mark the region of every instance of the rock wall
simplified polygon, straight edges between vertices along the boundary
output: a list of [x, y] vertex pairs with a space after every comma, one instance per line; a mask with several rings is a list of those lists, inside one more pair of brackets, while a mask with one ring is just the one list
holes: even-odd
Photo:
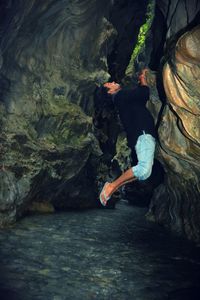
[[[157, 2], [157, 12], [152, 29], [153, 40], [152, 55], [150, 65], [157, 69], [162, 69], [162, 73], [158, 76], [162, 77], [161, 86], [158, 86], [161, 98], [163, 102], [161, 118], [159, 122], [158, 135], [159, 133], [159, 147], [158, 156], [164, 167], [166, 172], [164, 183], [155, 190], [151, 203], [150, 213], [156, 221], [168, 226], [171, 230], [184, 235], [188, 238], [199, 242], [200, 238], [200, 223], [199, 214], [200, 206], [199, 161], [200, 149], [199, 144], [200, 140], [199, 131], [199, 100], [200, 96], [199, 79], [199, 56], [198, 51], [200, 40], [199, 28], [200, 2], [195, 0], [189, 1], [185, 0], [175, 1], [162, 0]], [[159, 32], [165, 33], [165, 40], [162, 34], [159, 40]], [[165, 88], [161, 91], [162, 83]], [[158, 61], [156, 57], [162, 59]]]
[[0, 226], [15, 221], [17, 217], [25, 213], [32, 202], [49, 203], [55, 208], [82, 207], [89, 207], [97, 205], [97, 191], [98, 166], [101, 152], [93, 131], [92, 115], [94, 110], [93, 105], [93, 95], [96, 85], [108, 79], [106, 56], [113, 31], [112, 27], [106, 19], [110, 2], [105, 0], [100, 1], [94, 0], [71, 1], [65, 0], [60, 1], [46, 0], [39, 2], [35, 0], [25, 1], [21, 0], [1, 1], [1, 27], [0, 31], [1, 39], [0, 55], [1, 59], [0, 70], [0, 144]]
[[113, 5], [109, 15], [109, 20], [117, 31], [117, 36], [111, 52], [108, 56], [109, 74], [110, 72], [112, 80], [119, 82], [124, 78], [124, 74], [128, 65], [134, 48], [137, 42], [139, 30], [145, 21], [146, 14], [148, 1], [144, 0], [125, 0], [120, 0], [116, 1], [113, 1]]
[[188, 31], [180, 37], [174, 50], [174, 59], [166, 63], [163, 69], [163, 79], [167, 100], [162, 116], [161, 122], [159, 128], [160, 158], [164, 165], [166, 172], [166, 176], [164, 184], [157, 189], [152, 200], [151, 208], [157, 221], [167, 225], [173, 230], [182, 234], [183, 233], [189, 238], [196, 241], [200, 241], [200, 183], [199, 179], [200, 175], [200, 98], [200, 57], [199, 53], [200, 41], [200, 25]]
[[157, 71], [160, 67], [163, 56], [167, 57], [170, 52], [169, 48], [176, 46], [172, 41], [176, 42], [177, 36], [184, 32], [189, 24], [191, 24], [196, 18], [196, 24], [200, 18], [200, 2], [197, 0], [177, 0], [173, 1], [169, 0], [160, 0], [156, 2], [155, 16], [149, 37], [145, 55], [150, 56], [149, 63], [150, 68]]
[[167, 40], [172, 37], [177, 33], [184, 28], [193, 21], [195, 17], [198, 13], [200, 9], [200, 2], [197, 0], [177, 0], [173, 1], [169, 0], [158, 0], [160, 1], [156, 1], [157, 5], [162, 13], [165, 19], [167, 29], [166, 40]]

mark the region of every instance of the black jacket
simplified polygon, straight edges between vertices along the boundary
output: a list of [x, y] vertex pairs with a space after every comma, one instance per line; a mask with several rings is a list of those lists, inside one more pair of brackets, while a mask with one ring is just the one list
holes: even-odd
[[154, 121], [152, 116], [146, 107], [146, 103], [149, 98], [149, 86], [139, 86], [134, 89], [122, 89], [113, 97], [115, 106], [117, 107], [122, 125], [123, 125], [127, 135], [128, 144], [132, 151], [135, 151], [135, 147], [138, 137], [143, 134], [143, 132], [150, 134], [154, 137], [156, 136], [155, 129]]

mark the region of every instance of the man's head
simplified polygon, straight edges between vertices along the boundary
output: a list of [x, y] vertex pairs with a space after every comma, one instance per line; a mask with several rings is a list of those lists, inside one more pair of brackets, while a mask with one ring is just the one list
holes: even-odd
[[121, 87], [120, 84], [117, 83], [113, 81], [114, 82], [107, 82], [102, 85], [107, 89], [107, 93], [112, 95], [113, 94], [117, 93], [120, 89], [121, 91]]

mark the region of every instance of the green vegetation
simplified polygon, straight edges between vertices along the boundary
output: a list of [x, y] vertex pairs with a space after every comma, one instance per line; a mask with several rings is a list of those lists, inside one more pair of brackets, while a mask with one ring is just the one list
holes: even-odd
[[134, 68], [134, 62], [137, 57], [142, 50], [144, 46], [147, 35], [152, 23], [154, 15], [155, 5], [155, 0], [149, 0], [149, 2], [147, 6], [146, 18], [146, 22], [140, 27], [140, 31], [139, 31], [137, 43], [134, 49], [128, 66], [126, 70], [126, 76], [130, 76], [133, 74]]

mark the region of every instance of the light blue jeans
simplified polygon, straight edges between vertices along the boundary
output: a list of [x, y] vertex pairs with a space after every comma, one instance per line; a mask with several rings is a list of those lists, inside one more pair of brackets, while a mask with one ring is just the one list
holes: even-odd
[[151, 175], [154, 158], [155, 147], [156, 143], [155, 138], [151, 135], [144, 132], [143, 133], [143, 134], [139, 136], [135, 147], [136, 152], [138, 161], [137, 165], [133, 167], [132, 168], [134, 176], [139, 180], [144, 180], [148, 178]]

